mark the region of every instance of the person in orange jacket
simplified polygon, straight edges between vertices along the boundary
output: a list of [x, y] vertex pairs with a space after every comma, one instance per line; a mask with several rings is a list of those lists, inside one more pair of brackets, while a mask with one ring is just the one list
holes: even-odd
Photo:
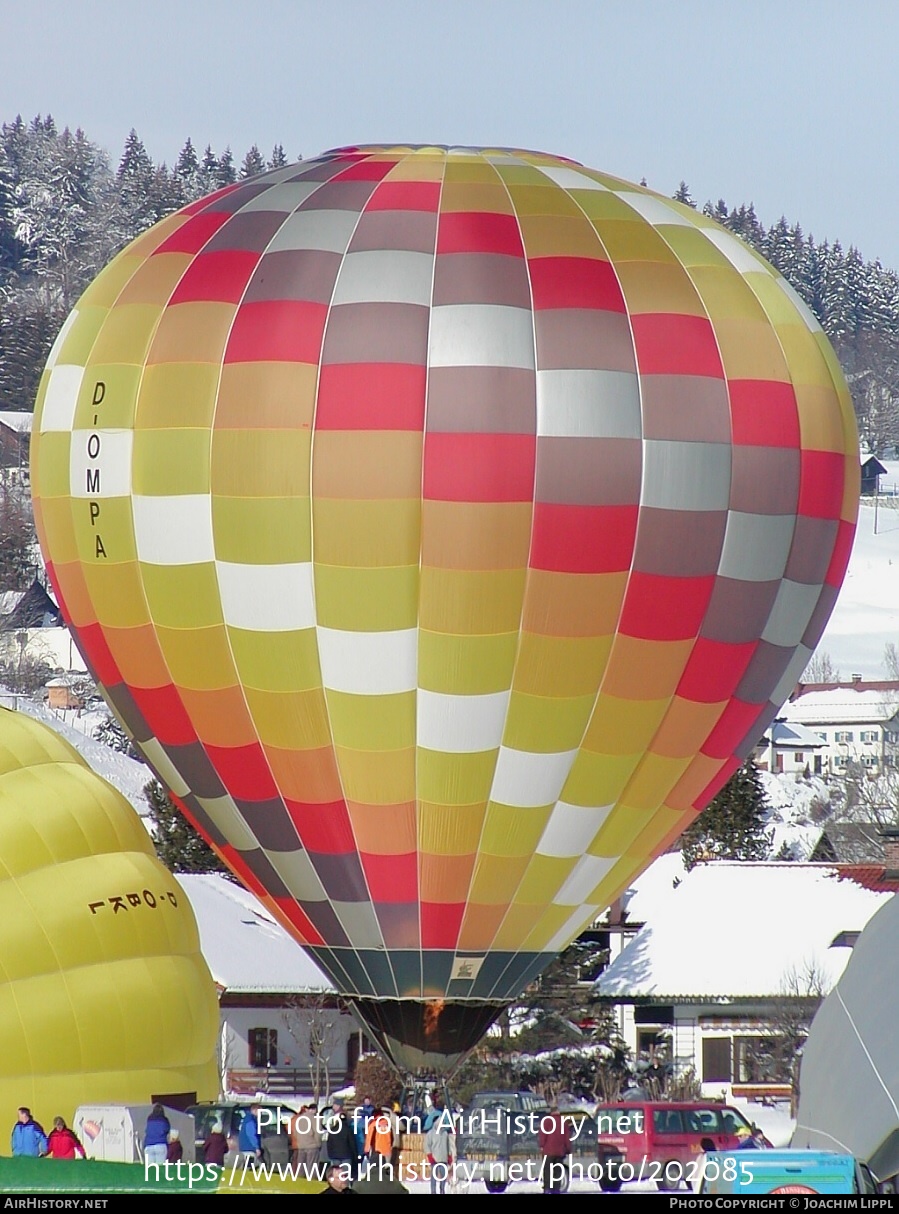
[[382, 1175], [390, 1168], [392, 1174], [392, 1157], [394, 1141], [394, 1119], [389, 1109], [382, 1108], [370, 1120], [366, 1129], [364, 1149], [370, 1165], [377, 1167]]

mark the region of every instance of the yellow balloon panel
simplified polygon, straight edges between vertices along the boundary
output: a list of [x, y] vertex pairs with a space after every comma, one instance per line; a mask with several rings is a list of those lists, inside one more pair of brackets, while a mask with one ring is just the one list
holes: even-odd
[[202, 956], [193, 912], [177, 881], [156, 858], [148, 833], [125, 798], [87, 767], [75, 751], [50, 728], [29, 717], [2, 709], [0, 715], [0, 912], [0, 1101], [10, 1108], [27, 1104], [46, 1125], [55, 1114], [71, 1119], [77, 1105], [85, 1103], [147, 1103], [153, 1094], [195, 1092], [200, 1099], [214, 1096], [218, 1088], [215, 1053], [218, 1036], [218, 1005], [212, 978]]

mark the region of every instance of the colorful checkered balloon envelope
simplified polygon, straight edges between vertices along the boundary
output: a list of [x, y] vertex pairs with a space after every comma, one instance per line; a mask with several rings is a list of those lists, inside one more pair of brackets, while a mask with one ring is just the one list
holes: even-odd
[[779, 274], [710, 218], [642, 188], [549, 155], [497, 148], [351, 147], [235, 184], [166, 218], [122, 252], [86, 291], [56, 340], [40, 387], [32, 451], [35, 510], [48, 569], [86, 660], [150, 765], [223, 858], [333, 978], [393, 1057], [405, 1065], [452, 1066], [506, 1004], [693, 819], [754, 746], [808, 661], [833, 606], [848, 560], [857, 509], [858, 461], [853, 409], [834, 355], [814, 317]]

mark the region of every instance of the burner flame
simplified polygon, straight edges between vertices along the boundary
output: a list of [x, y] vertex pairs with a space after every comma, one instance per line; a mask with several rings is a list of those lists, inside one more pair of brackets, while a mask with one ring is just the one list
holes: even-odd
[[428, 1002], [425, 1006], [423, 1027], [426, 1040], [432, 1041], [437, 1032], [439, 1024], [439, 1020], [445, 1006], [445, 1001], [441, 999]]

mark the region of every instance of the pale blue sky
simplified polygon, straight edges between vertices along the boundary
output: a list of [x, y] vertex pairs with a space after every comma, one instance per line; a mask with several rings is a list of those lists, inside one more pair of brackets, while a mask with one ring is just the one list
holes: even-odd
[[187, 136], [220, 152], [229, 143], [237, 161], [255, 141], [266, 155], [280, 141], [291, 159], [349, 143], [386, 141], [513, 145], [551, 151], [671, 194], [684, 178], [700, 203], [723, 196], [729, 205], [752, 201], [766, 225], [785, 215], [815, 236], [857, 245], [865, 257], [899, 270], [899, 229], [894, 218], [899, 182], [895, 127], [899, 111], [899, 5], [893, 0], [756, 0], [742, 4], [722, 0], [263, 0], [0, 0], [0, 121], [50, 112], [60, 125], [79, 126], [117, 162], [128, 130], [135, 126], [154, 160], [172, 162]]

